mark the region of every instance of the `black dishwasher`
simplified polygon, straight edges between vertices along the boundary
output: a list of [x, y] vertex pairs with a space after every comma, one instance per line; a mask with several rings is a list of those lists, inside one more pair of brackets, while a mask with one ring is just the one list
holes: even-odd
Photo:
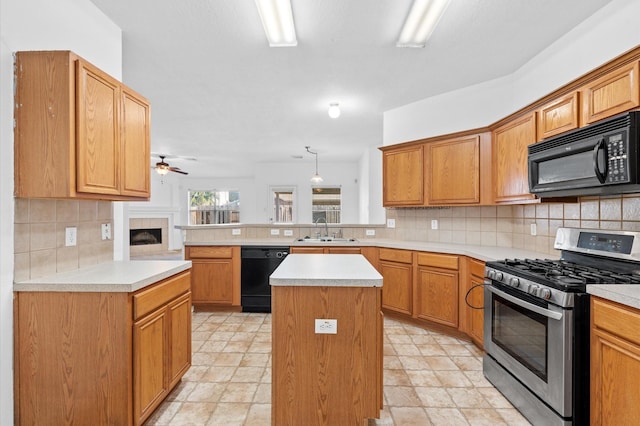
[[269, 277], [273, 272], [289, 253], [289, 247], [273, 247], [251, 246], [243, 246], [241, 249], [241, 303], [243, 312], [271, 312], [271, 289], [269, 283]]

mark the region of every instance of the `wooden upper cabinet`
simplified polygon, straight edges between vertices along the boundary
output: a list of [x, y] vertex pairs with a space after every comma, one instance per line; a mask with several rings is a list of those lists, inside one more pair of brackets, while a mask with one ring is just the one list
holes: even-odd
[[414, 145], [409, 147], [394, 148], [388, 150], [383, 148], [383, 206], [399, 206], [424, 205], [424, 149], [423, 145]]
[[536, 126], [535, 113], [529, 113], [511, 121], [494, 130], [492, 151], [493, 159], [494, 198], [496, 203], [509, 203], [535, 200], [534, 196], [529, 193], [528, 178], [528, 167], [527, 158], [529, 145], [536, 142]]
[[480, 202], [480, 136], [473, 136], [440, 142], [431, 143], [426, 146], [427, 152], [427, 180], [425, 184], [428, 189], [428, 204], [471, 204]]
[[580, 91], [582, 100], [582, 125], [586, 125], [605, 118], [636, 108], [640, 105], [640, 86], [638, 80], [640, 72], [638, 60], [634, 62], [613, 70], [607, 73], [601, 77], [583, 86]]
[[76, 198], [122, 200], [140, 200], [149, 198], [150, 146], [149, 103], [142, 97], [96, 67], [69, 51], [35, 51], [16, 53], [15, 127], [14, 136], [15, 160], [15, 196], [20, 197], [43, 198]]
[[543, 106], [537, 110], [537, 140], [541, 140], [579, 127], [579, 92], [576, 91], [554, 100]]

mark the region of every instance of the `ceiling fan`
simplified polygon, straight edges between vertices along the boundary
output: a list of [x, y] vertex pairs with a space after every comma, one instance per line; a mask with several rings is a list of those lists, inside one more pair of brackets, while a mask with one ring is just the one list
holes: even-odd
[[188, 175], [188, 172], [183, 171], [179, 168], [170, 166], [166, 161], [165, 163], [165, 158], [171, 156], [165, 155], [156, 155], [161, 159], [156, 164], [154, 168], [158, 174], [162, 175], [166, 175], [168, 172], [172, 172], [179, 173], [184, 175]]

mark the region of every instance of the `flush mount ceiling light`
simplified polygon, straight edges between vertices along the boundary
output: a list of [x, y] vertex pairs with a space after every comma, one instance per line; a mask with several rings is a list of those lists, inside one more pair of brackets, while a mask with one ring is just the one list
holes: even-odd
[[264, 29], [268, 40], [271, 47], [287, 47], [296, 46], [297, 42], [290, 0], [255, 0]]
[[397, 43], [397, 47], [409, 47], [422, 48], [431, 35], [450, 2], [450, 0], [414, 0], [413, 4], [404, 25]]
[[341, 112], [338, 103], [331, 103], [329, 106], [328, 113], [329, 117], [333, 118], [337, 118], [340, 116]]
[[310, 150], [310, 146], [305, 146], [307, 152], [314, 155], [315, 157], [315, 173], [310, 180], [312, 183], [317, 184], [323, 182], [323, 178], [319, 175], [318, 170], [318, 153]]

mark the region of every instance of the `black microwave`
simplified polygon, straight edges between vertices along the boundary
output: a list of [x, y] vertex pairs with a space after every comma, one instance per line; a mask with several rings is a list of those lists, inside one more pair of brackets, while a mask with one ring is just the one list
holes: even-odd
[[541, 198], [592, 195], [612, 195], [636, 192], [640, 192], [639, 160], [640, 126], [640, 111], [634, 111], [612, 117], [582, 128], [574, 130], [529, 146], [528, 150], [529, 190]]

